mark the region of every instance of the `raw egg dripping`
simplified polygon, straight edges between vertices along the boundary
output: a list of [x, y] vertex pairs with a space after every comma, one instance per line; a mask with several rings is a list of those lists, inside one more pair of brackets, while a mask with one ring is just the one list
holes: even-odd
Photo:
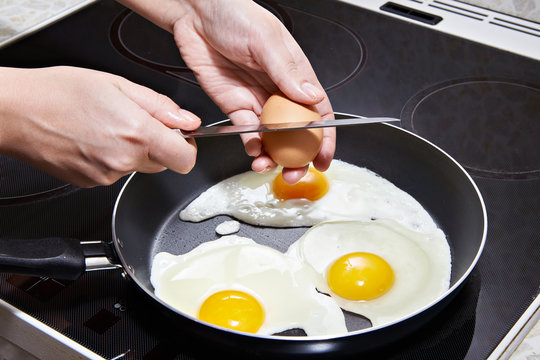
[[310, 167], [304, 177], [294, 184], [289, 184], [284, 181], [281, 173], [278, 174], [274, 180], [272, 185], [272, 189], [275, 197], [281, 200], [298, 199], [306, 199], [311, 201], [315, 201], [323, 197], [328, 192], [329, 186], [328, 180], [324, 174], [315, 169]]

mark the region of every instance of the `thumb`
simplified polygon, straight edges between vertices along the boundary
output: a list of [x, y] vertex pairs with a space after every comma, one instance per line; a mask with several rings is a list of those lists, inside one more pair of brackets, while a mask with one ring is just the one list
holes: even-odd
[[195, 115], [186, 110], [180, 109], [180, 107], [169, 98], [146, 87], [133, 83], [126, 79], [120, 78], [119, 85], [120, 90], [143, 110], [146, 117], [146, 132], [148, 157], [153, 161], [158, 163], [174, 171], [184, 174], [189, 172], [195, 164], [197, 151], [196, 142], [192, 139], [187, 140], [170, 128], [176, 128], [188, 130], [193, 130], [200, 126], [201, 122], [199, 118]]
[[199, 117], [185, 109], [181, 109], [177, 104], [168, 97], [149, 88], [133, 83], [126, 79], [121, 78], [120, 84], [120, 88], [123, 93], [153, 117], [161, 122], [166, 126], [170, 128], [176, 128], [186, 130], [194, 130], [201, 125], [201, 120]]
[[[284, 94], [291, 99], [301, 103], [313, 105], [319, 103], [325, 99], [326, 95], [309, 61], [298, 44], [284, 26], [276, 20], [277, 24], [276, 34], [266, 37], [264, 41], [259, 42], [254, 46], [253, 55], [261, 67]], [[267, 51], [264, 49], [272, 49], [272, 51]]]

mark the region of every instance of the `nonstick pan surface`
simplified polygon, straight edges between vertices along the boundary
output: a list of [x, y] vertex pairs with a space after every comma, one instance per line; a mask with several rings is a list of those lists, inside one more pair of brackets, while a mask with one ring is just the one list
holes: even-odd
[[[420, 137], [387, 123], [338, 128], [336, 158], [374, 171], [414, 197], [432, 216], [447, 236], [451, 248], [452, 262], [451, 288], [435, 301], [414, 314], [388, 325], [372, 327], [366, 319], [355, 315], [346, 315], [349, 334], [337, 337], [306, 337], [296, 330], [275, 336], [263, 336], [241, 333], [204, 324], [173, 309], [156, 297], [150, 281], [150, 273], [153, 256], [162, 250], [174, 254], [186, 253], [201, 243], [217, 239], [216, 226], [230, 217], [221, 216], [198, 223], [182, 222], [178, 216], [179, 212], [202, 192], [222, 180], [250, 169], [251, 158], [246, 155], [239, 137], [231, 136], [197, 139], [199, 152], [197, 164], [190, 174], [182, 175], [167, 171], [157, 174], [134, 173], [124, 186], [117, 200], [113, 217], [113, 236], [117, 254], [128, 275], [182, 327], [218, 345], [270, 355], [319, 355], [350, 354], [387, 344], [416, 329], [442, 310], [458, 290], [477, 262], [485, 243], [487, 224], [485, 206], [476, 185], [460, 165], [445, 153]], [[242, 223], [238, 235], [249, 237], [262, 244], [284, 251], [305, 232], [308, 228], [279, 228], [259, 227]]]

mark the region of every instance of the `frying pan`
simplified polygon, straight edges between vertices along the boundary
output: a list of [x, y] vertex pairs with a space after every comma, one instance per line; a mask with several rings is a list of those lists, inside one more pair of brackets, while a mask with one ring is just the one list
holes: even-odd
[[[166, 171], [156, 174], [133, 173], [127, 181], [116, 200], [112, 221], [113, 244], [81, 247], [79, 242], [66, 239], [43, 239], [32, 244], [40, 249], [33, 251], [22, 241], [0, 241], [0, 271], [26, 273], [69, 278], [77, 278], [93, 260], [104, 255], [109, 258], [109, 265], [96, 267], [120, 267], [157, 308], [172, 318], [175, 324], [209, 344], [249, 355], [284, 356], [306, 357], [353, 354], [382, 346], [412, 332], [440, 312], [457, 293], [477, 262], [485, 243], [487, 227], [487, 217], [482, 197], [473, 180], [460, 165], [441, 149], [414, 134], [393, 125], [379, 123], [338, 129], [336, 158], [374, 171], [414, 197], [432, 216], [447, 236], [451, 250], [452, 268], [450, 288], [434, 301], [415, 312], [394, 322], [371, 328], [366, 320], [358, 316], [347, 314], [347, 325], [351, 331], [346, 335], [306, 337], [296, 330], [282, 334], [267, 336], [242, 333], [203, 323], [174, 309], [155, 296], [150, 280], [150, 274], [153, 255], [164, 250], [173, 254], [186, 253], [201, 243], [216, 239], [215, 227], [229, 217], [221, 216], [198, 223], [182, 222], [178, 217], [179, 211], [206, 189], [224, 179], [249, 169], [251, 160], [245, 153], [239, 137], [231, 136], [198, 139], [198, 162], [188, 176]], [[245, 236], [284, 252], [308, 228], [269, 228], [242, 224], [238, 235]], [[51, 245], [41, 246], [46, 241], [55, 241], [54, 249], [60, 249], [58, 254], [45, 260], [35, 258], [51, 249]]]

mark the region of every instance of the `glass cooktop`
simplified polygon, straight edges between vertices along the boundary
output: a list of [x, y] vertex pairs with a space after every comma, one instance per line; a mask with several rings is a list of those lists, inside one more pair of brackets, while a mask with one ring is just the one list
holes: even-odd
[[[340, 2], [314, 0], [309, 1], [266, 1], [261, 3], [284, 23], [304, 49], [337, 111], [362, 115], [400, 117], [402, 127], [435, 143], [460, 162], [473, 177], [484, 197], [488, 214], [488, 239], [479, 262], [457, 295], [443, 311], [425, 325], [389, 346], [363, 355], [379, 359], [484, 359], [491, 353], [538, 294], [540, 266], [539, 240], [540, 228], [540, 148], [537, 140], [540, 135], [540, 62], [439, 32], [411, 23]], [[104, 358], [113, 359], [201, 359], [210, 354], [221, 351], [183, 331], [169, 331], [171, 321], [119, 270], [87, 273], [75, 281], [6, 274], [0, 275], [0, 298]], [[209, 123], [225, 119], [224, 115], [203, 92], [177, 52], [171, 35], [112, 1], [101, 1], [33, 35], [0, 50], [0, 65], [22, 67], [65, 65], [81, 66], [111, 72], [164, 93]], [[111, 213], [123, 180], [109, 187], [81, 189], [65, 184], [14, 159], [0, 155], [0, 238], [36, 238], [50, 236], [63, 236], [86, 240], [111, 240]]]

